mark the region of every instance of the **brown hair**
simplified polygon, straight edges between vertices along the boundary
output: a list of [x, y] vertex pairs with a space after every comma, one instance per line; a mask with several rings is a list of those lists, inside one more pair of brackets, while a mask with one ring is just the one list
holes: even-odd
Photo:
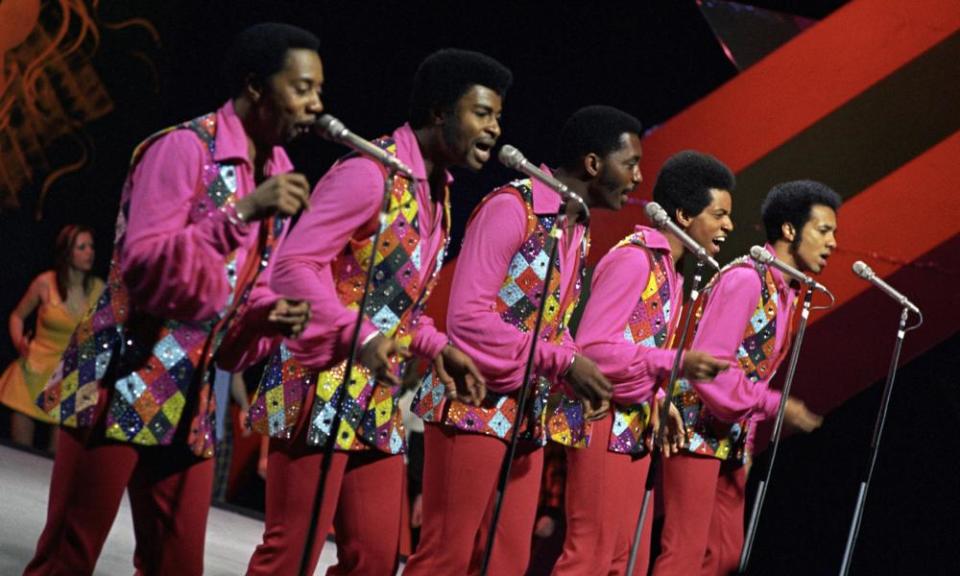
[[[94, 235], [93, 229], [84, 225], [70, 224], [63, 227], [57, 237], [55, 245], [55, 270], [57, 289], [62, 301], [66, 302], [68, 295], [68, 286], [69, 270], [71, 263], [72, 252], [78, 236], [83, 233], [88, 233], [93, 239]], [[84, 272], [83, 285], [84, 293], [89, 294], [92, 288], [94, 278], [92, 272]]]

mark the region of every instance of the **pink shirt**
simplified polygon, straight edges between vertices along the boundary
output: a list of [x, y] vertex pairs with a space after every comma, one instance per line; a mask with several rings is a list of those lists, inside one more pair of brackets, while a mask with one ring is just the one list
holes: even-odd
[[[755, 382], [748, 379], [736, 358], [746, 328], [757, 307], [761, 294], [761, 279], [751, 266], [737, 266], [723, 273], [710, 293], [691, 348], [709, 353], [719, 359], [730, 362], [730, 367], [710, 382], [693, 382], [694, 387], [711, 412], [723, 421], [732, 422], [752, 416], [759, 420], [776, 416], [781, 396], [779, 391], [769, 389], [769, 382], [778, 366], [773, 366], [767, 379]], [[782, 361], [784, 347], [790, 344], [787, 340], [788, 327], [793, 314], [797, 291], [789, 287], [779, 270], [771, 269], [778, 291], [774, 358]], [[765, 248], [772, 254], [774, 249], [768, 244]]]
[[[613, 386], [613, 398], [616, 402], [627, 405], [651, 400], [658, 381], [669, 376], [676, 350], [643, 346], [626, 340], [623, 336], [631, 315], [647, 286], [651, 268], [647, 251], [635, 246], [624, 246], [612, 250], [601, 259], [594, 271], [589, 298], [578, 328], [576, 340], [584, 355], [594, 361]], [[656, 229], [636, 225], [636, 231], [643, 233], [647, 245], [656, 257], [666, 256], [668, 264], [666, 268], [670, 289], [671, 313], [670, 326], [678, 326], [683, 292], [683, 277], [678, 274], [670, 256], [670, 246], [665, 236]]]
[[[318, 369], [329, 368], [346, 358], [358, 312], [346, 308], [339, 298], [333, 278], [331, 265], [342, 253], [350, 240], [368, 238], [375, 232], [384, 194], [384, 173], [373, 160], [362, 157], [355, 157], [335, 164], [316, 185], [311, 197], [311, 209], [304, 213], [279, 250], [269, 286], [278, 295], [310, 301], [313, 317], [299, 339], [285, 341], [290, 350], [305, 367]], [[432, 269], [442, 247], [443, 202], [433, 201], [427, 180], [425, 166], [414, 131], [406, 124], [393, 132], [397, 156], [412, 169], [417, 179], [415, 187], [420, 210], [418, 214], [421, 240], [421, 259], [425, 273]], [[435, 328], [433, 320], [424, 314], [413, 332], [411, 351], [428, 359], [436, 357], [447, 343], [447, 337]], [[361, 342], [378, 329], [365, 317], [360, 334]], [[447, 173], [447, 185], [453, 180]]]
[[[468, 225], [453, 280], [448, 310], [447, 326], [451, 341], [473, 359], [485, 377], [487, 386], [494, 393], [509, 393], [520, 387], [533, 334], [523, 332], [505, 322], [495, 308], [498, 293], [506, 277], [510, 262], [527, 237], [527, 224], [525, 207], [517, 196], [503, 192], [485, 201]], [[562, 344], [538, 341], [534, 360], [536, 372], [556, 383], [578, 349], [566, 331]], [[580, 244], [586, 228], [578, 223], [571, 236], [564, 231], [560, 246], [561, 269], [560, 300], [564, 302], [573, 287], [579, 271]], [[534, 212], [539, 215], [557, 214], [561, 203], [559, 196], [544, 185], [533, 179], [532, 194]]]
[[[219, 209], [202, 215], [193, 210], [198, 194], [202, 194], [201, 173], [204, 163], [210, 162], [208, 147], [190, 130], [176, 130], [159, 138], [151, 144], [133, 171], [127, 232], [121, 256], [121, 270], [131, 298], [143, 310], [160, 317], [188, 321], [208, 320], [224, 307], [232, 291], [224, 270], [225, 259], [232, 251], [237, 251], [237, 269], [241, 270], [246, 255], [257, 240], [257, 225], [233, 225]], [[253, 192], [256, 187], [252, 165], [248, 157], [248, 140], [240, 119], [235, 112], [231, 101], [217, 111], [214, 162], [230, 164], [236, 184], [236, 197], [241, 198]], [[265, 176], [270, 176], [291, 171], [293, 167], [283, 149], [276, 146], [264, 167]]]

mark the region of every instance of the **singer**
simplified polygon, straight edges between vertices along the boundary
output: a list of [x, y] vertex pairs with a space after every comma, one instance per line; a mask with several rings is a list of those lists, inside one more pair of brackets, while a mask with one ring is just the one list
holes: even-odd
[[[654, 576], [725, 575], [736, 569], [743, 544], [744, 495], [754, 422], [776, 416], [781, 395], [767, 386], [791, 346], [800, 288], [772, 266], [762, 265], [745, 256], [726, 266], [705, 291], [701, 299], [702, 312], [691, 347], [732, 363], [730, 368], [710, 382], [680, 378], [674, 385], [680, 388], [673, 400], [683, 416], [686, 442], [679, 453], [664, 461], [663, 475], [665, 521], [662, 534], [661, 549], [653, 570]], [[836, 246], [837, 213], [841, 199], [832, 189], [816, 181], [794, 181], [777, 185], [768, 193], [761, 210], [768, 243], [765, 248], [775, 257], [807, 274], [817, 274], [823, 269]], [[784, 421], [807, 433], [819, 427], [822, 418], [808, 410], [800, 399], [788, 398]]]
[[[591, 358], [613, 385], [612, 410], [594, 424], [588, 448], [567, 450], [566, 535], [563, 552], [553, 571], [555, 575], [624, 574], [650, 463], [649, 446], [645, 442], [657, 381], [668, 379], [675, 355], [668, 343], [678, 328], [683, 297], [682, 265], [688, 251], [677, 236], [638, 224], [634, 233], [624, 239], [600, 260], [594, 273], [589, 298], [575, 338], [583, 354]], [[733, 227], [731, 219], [731, 193], [736, 182], [730, 170], [715, 157], [689, 150], [673, 156], [661, 167], [652, 196], [693, 239], [715, 256]], [[705, 353], [689, 349], [682, 357], [682, 374], [697, 380], [710, 380], [728, 365]], [[650, 529], [653, 515], [648, 513], [637, 561], [636, 574], [646, 574], [649, 563]]]
[[[403, 572], [409, 576], [474, 573], [486, 542], [477, 542], [477, 534], [486, 535], [499, 474], [516, 414], [516, 397], [522, 381], [538, 305], [545, 291], [548, 297], [533, 372], [538, 383], [523, 422], [520, 445], [509, 477], [488, 574], [521, 574], [527, 567], [546, 439], [546, 400], [551, 388], [565, 386], [573, 396], [591, 404], [594, 411], [602, 411], [610, 395], [610, 385], [591, 360], [579, 354], [566, 327], [579, 296], [589, 242], [587, 227], [577, 221], [578, 207], [574, 201], [563, 206], [558, 195], [538, 180], [520, 179], [491, 192], [476, 209], [469, 221], [452, 286], [447, 325], [452, 341], [475, 359], [487, 381], [488, 392], [480, 408], [444, 399], [443, 386], [432, 373], [425, 378], [416, 400], [416, 411], [426, 420], [423, 516], [424, 520], [419, 547]], [[593, 105], [576, 111], [565, 123], [559, 140], [559, 168], [551, 174], [592, 206], [618, 210], [641, 178], [639, 170], [641, 125], [635, 118], [614, 108]], [[568, 215], [556, 262], [548, 262], [546, 240], [563, 209]], [[582, 439], [586, 431], [582, 421], [553, 429], [556, 435]], [[556, 267], [550, 286], [543, 286], [548, 264]]]
[[[309, 186], [303, 175], [291, 173], [292, 166], [282, 146], [310, 128], [323, 108], [319, 94], [324, 79], [315, 36], [301, 29], [281, 24], [260, 24], [240, 33], [228, 54], [225, 73], [234, 97], [217, 111], [155, 134], [137, 146], [123, 191], [117, 225], [118, 234], [106, 291], [79, 325], [53, 378], [37, 403], [64, 426], [53, 469], [47, 523], [25, 574], [91, 574], [125, 492], [128, 488], [137, 544], [134, 562], [139, 573], [202, 575], [206, 521], [211, 497], [214, 404], [206, 376], [220, 336], [266, 262], [278, 229], [276, 216], [293, 215], [306, 202]], [[264, 324], [272, 332], [296, 331], [306, 319], [305, 307], [298, 313]], [[268, 307], [296, 307], [295, 303], [274, 300]]]
[[[398, 565], [405, 442], [397, 400], [407, 350], [430, 361], [453, 389], [454, 374], [465, 398], [482, 397], [482, 377], [468, 357], [454, 347], [422, 311], [442, 263], [450, 228], [448, 167], [455, 165], [478, 170], [486, 163], [499, 135], [502, 101], [513, 79], [510, 71], [495, 60], [473, 51], [441, 50], [424, 59], [417, 71], [411, 98], [410, 122], [375, 142], [413, 169], [415, 180], [395, 175], [387, 218], [378, 223], [386, 176], [383, 166], [364, 156], [350, 155], [335, 164], [317, 184], [311, 196], [312, 210], [306, 212], [280, 249], [268, 290], [308, 301], [313, 315], [304, 333], [273, 352], [250, 413], [253, 429], [271, 436], [268, 456], [265, 532], [249, 563], [248, 574], [297, 574], [310, 522], [319, 523], [308, 572], [315, 568], [326, 535], [335, 521], [339, 563], [335, 571], [353, 574], [394, 574]], [[343, 373], [366, 277], [367, 264], [375, 251], [377, 260], [360, 334], [359, 363], [352, 372], [357, 385], [342, 389]], [[320, 478], [324, 443], [336, 441], [336, 451], [326, 482], [319, 519], [309, 516]], [[231, 371], [270, 352], [276, 342], [262, 338], [232, 358]], [[329, 423], [337, 394], [345, 394], [341, 427], [330, 437]], [[378, 225], [383, 228], [378, 246], [373, 247], [371, 237]]]

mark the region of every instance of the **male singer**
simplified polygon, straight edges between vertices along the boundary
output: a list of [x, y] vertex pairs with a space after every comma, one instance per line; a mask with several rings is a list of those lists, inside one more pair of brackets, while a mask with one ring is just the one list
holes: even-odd
[[[594, 360], [613, 386], [612, 411], [594, 424], [588, 448], [567, 450], [566, 535], [562, 554], [553, 571], [554, 575], [625, 574], [636, 522], [640, 511], [650, 459], [644, 437], [654, 405], [653, 397], [657, 384], [669, 377], [676, 351], [668, 344], [678, 328], [683, 300], [682, 265], [689, 251], [675, 234], [637, 225], [636, 230], [601, 259], [594, 271], [589, 298], [575, 338], [583, 354]], [[687, 150], [672, 157], [662, 166], [653, 190], [653, 198], [670, 216], [673, 221], [714, 257], [734, 227], [731, 219], [734, 176], [724, 164], [712, 156]], [[710, 380], [729, 365], [693, 348], [682, 353], [682, 375], [698, 380]], [[650, 528], [653, 515], [648, 513], [637, 562], [637, 574], [646, 574], [649, 563]]]
[[[489, 574], [503, 575], [522, 574], [527, 564], [541, 474], [548, 394], [553, 384], [565, 386], [572, 396], [590, 404], [593, 410], [602, 413], [610, 396], [610, 384], [592, 361], [579, 353], [567, 330], [568, 319], [578, 299], [589, 241], [587, 226], [579, 220], [576, 201], [563, 205], [559, 196], [542, 182], [526, 178], [496, 189], [481, 202], [470, 219], [453, 281], [447, 323], [451, 341], [478, 362], [489, 391], [479, 407], [443, 398], [444, 385], [433, 373], [424, 380], [415, 409], [425, 418], [425, 465], [423, 483], [423, 524], [419, 548], [406, 564], [406, 575], [466, 574], [482, 557], [487, 528], [501, 465], [517, 416], [517, 398], [532, 340], [538, 338], [532, 379], [536, 382], [520, 432], [522, 439], [506, 489]], [[608, 106], [591, 106], [576, 111], [563, 126], [559, 142], [559, 167], [551, 174], [592, 206], [618, 210], [641, 179], [639, 168], [641, 124], [633, 116]], [[547, 236], [563, 223], [557, 261], [549, 262]], [[585, 433], [582, 421], [556, 430], [555, 438], [580, 439]], [[538, 307], [542, 298], [547, 298], [540, 335], [532, 334]], [[555, 267], [550, 286], [544, 285], [548, 265]], [[558, 219], [558, 212], [565, 211], [567, 219]]]
[[[271, 436], [268, 461], [265, 532], [249, 563], [248, 574], [297, 574], [310, 523], [318, 522], [308, 570], [312, 573], [331, 524], [336, 527], [339, 573], [379, 575], [394, 574], [398, 561], [405, 442], [397, 401], [406, 350], [430, 361], [453, 393], [463, 394], [467, 402], [478, 402], [483, 394], [483, 378], [468, 357], [451, 344], [422, 311], [440, 269], [450, 231], [449, 166], [479, 170], [486, 163], [499, 136], [502, 103], [513, 74], [496, 60], [477, 52], [449, 49], [430, 54], [420, 65], [414, 79], [409, 122], [375, 143], [411, 168], [415, 179], [396, 174], [389, 192], [389, 206], [382, 221], [379, 215], [387, 178], [383, 167], [367, 157], [352, 155], [334, 165], [315, 187], [310, 199], [313, 209], [306, 213], [280, 248], [269, 291], [308, 301], [313, 315], [304, 333], [273, 354], [251, 410], [253, 428]], [[376, 264], [359, 337], [358, 365], [354, 369], [350, 386], [342, 387], [345, 360], [350, 347], [371, 256]], [[318, 488], [325, 442], [336, 442], [319, 518], [310, 518], [311, 505]], [[246, 350], [223, 361], [242, 365], [263, 354], [273, 343], [253, 340]], [[330, 431], [332, 414], [338, 401], [343, 415], [339, 430]], [[378, 225], [382, 229], [379, 244], [372, 247], [372, 236]], [[258, 317], [255, 303], [248, 316]]]
[[[745, 463], [749, 457], [752, 422], [776, 416], [782, 394], [768, 388], [770, 380], [791, 346], [799, 288], [774, 267], [760, 264], [746, 257], [729, 264], [705, 292], [706, 302], [691, 347], [732, 363], [730, 369], [718, 375], [712, 382], [679, 379], [673, 401], [683, 416], [687, 440], [680, 453], [663, 462], [665, 523], [662, 531], [661, 552], [652, 571], [655, 576], [724, 575], [736, 569], [743, 542]], [[842, 199], [826, 185], [812, 181], [792, 181], [773, 186], [762, 205], [762, 217], [768, 242], [765, 249], [783, 262], [808, 274], [821, 273], [836, 245], [837, 213]], [[786, 423], [807, 433], [821, 426], [821, 417], [809, 411], [801, 400], [788, 398], [784, 415]]]

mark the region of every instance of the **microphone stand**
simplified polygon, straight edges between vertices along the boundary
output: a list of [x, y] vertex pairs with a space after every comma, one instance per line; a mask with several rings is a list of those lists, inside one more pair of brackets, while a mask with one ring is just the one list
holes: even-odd
[[[674, 397], [674, 384], [679, 374], [680, 365], [688, 331], [699, 294], [699, 290], [705, 260], [698, 258], [690, 294], [689, 305], [683, 317], [682, 328], [677, 340], [677, 351], [674, 357], [669, 379], [666, 388], [666, 397], [660, 408], [660, 420], [658, 430], [654, 431], [655, 439], [659, 439], [659, 429], [664, 426], [669, 416], [669, 409]], [[645, 486], [645, 490], [639, 515], [633, 538], [627, 566], [626, 575], [633, 575], [644, 526], [649, 509], [655, 484], [655, 477], [660, 465], [660, 456], [656, 449], [657, 442], [655, 440]]]
[[799, 356], [807, 325], [814, 290], [813, 286], [809, 286], [804, 299], [800, 323], [793, 347], [771, 439], [770, 459], [766, 467], [764, 478], [760, 480], [755, 496], [744, 544], [740, 558], [738, 570], [739, 575], [745, 573], [749, 562], [761, 512], [771, 477], [780, 442], [785, 412], [785, 408], [795, 374]]
[[544, 289], [538, 308], [532, 338], [522, 381], [517, 400], [517, 411], [508, 448], [502, 461], [495, 495], [494, 506], [481, 568], [481, 576], [487, 576], [505, 491], [519, 440], [519, 431], [525, 414], [528, 398], [539, 377], [531, 378], [535, 353], [539, 337], [546, 302], [549, 296], [548, 292], [554, 271], [554, 263], [557, 257], [559, 244], [563, 234], [563, 229], [566, 224], [565, 203], [558, 213], [556, 223], [548, 236], [549, 250], [548, 265], [544, 281]]
[[844, 576], [848, 574], [860, 528], [865, 501], [878, 456], [881, 437], [887, 413], [904, 337], [906, 332], [918, 328], [923, 322], [922, 313], [918, 323], [910, 328], [905, 328], [910, 309], [904, 305], [901, 313], [899, 325], [892, 357], [872, 438], [870, 458], [865, 477], [861, 480], [853, 517], [851, 523], [839, 575]]
[[311, 576], [310, 563], [325, 490], [328, 479], [335, 450], [337, 436], [342, 419], [343, 398], [347, 393], [359, 346], [359, 337], [364, 317], [364, 312], [371, 287], [376, 260], [376, 251], [388, 213], [392, 188], [397, 170], [395, 166], [387, 166], [387, 176], [385, 180], [383, 198], [378, 217], [378, 225], [372, 239], [372, 251], [366, 273], [365, 283], [360, 302], [356, 320], [353, 329], [348, 355], [346, 360], [343, 379], [339, 391], [331, 400], [334, 404], [334, 411], [323, 452], [321, 464], [321, 473], [317, 489], [311, 504], [311, 513], [306, 542], [304, 547], [298, 572], [299, 576]]

